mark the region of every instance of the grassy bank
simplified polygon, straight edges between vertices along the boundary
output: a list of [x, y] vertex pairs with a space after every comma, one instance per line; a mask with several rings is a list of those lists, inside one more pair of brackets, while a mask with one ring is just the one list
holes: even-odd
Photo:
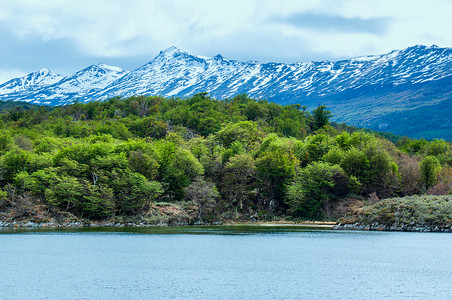
[[412, 196], [408, 197], [387, 199], [370, 206], [366, 206], [352, 214], [346, 216], [340, 219], [338, 223], [344, 228], [355, 229], [361, 229], [402, 230], [439, 230], [450, 230], [452, 223], [452, 195], [441, 196], [425, 195], [423, 196]]

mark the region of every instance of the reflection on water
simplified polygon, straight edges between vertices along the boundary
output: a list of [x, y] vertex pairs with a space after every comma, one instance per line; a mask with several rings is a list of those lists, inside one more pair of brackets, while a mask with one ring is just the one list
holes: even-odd
[[329, 230], [333, 226], [294, 224], [271, 225], [266, 224], [258, 225], [247, 225], [224, 225], [202, 226], [146, 227], [91, 227], [69, 228], [44, 228], [10, 227], [0, 227], [0, 234], [9, 234], [13, 233], [18, 234], [30, 233], [51, 234], [66, 234], [83, 233], [81, 234], [93, 233], [97, 234], [104, 233], [116, 233], [139, 234], [202, 234], [225, 235], [269, 234], [279, 234], [291, 232]]
[[84, 228], [64, 230], [60, 229], [22, 229], [6, 228], [0, 229], [0, 299], [385, 299], [448, 299], [452, 293], [450, 281], [452, 274], [452, 234], [426, 233], [335, 231], [301, 226], [200, 226], [195, 227], [145, 228]]

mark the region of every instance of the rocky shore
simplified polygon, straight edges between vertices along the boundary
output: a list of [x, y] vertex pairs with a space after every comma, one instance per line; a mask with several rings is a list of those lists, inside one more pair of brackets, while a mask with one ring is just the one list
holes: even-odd
[[58, 223], [51, 222], [47, 223], [35, 223], [30, 221], [26, 222], [15, 222], [17, 221], [8, 222], [0, 221], [0, 227], [35, 228], [71, 228], [94, 227], [165, 227], [176, 226], [211, 225], [220, 225], [224, 223], [219, 222], [207, 223], [198, 221], [193, 223], [179, 222], [166, 223], [164, 222], [158, 223], [136, 222], [121, 223], [109, 222], [88, 222], [82, 221], [78, 222]]
[[280, 222], [226, 222], [216, 222], [208, 223], [199, 221], [191, 222], [166, 222], [152, 223], [139, 221], [122, 223], [113, 220], [101, 221], [97, 221], [80, 220], [73, 222], [51, 222], [37, 223], [30, 221], [6, 221], [0, 220], [0, 227], [33, 228], [71, 228], [94, 227], [160, 227], [183, 226], [216, 225], [271, 225], [275, 226], [280, 225], [306, 225], [330, 229], [341, 230], [381, 231], [389, 231], [422, 232], [452, 232], [452, 226], [449, 225], [441, 226], [426, 224], [394, 225], [373, 224], [369, 225], [361, 224], [357, 223], [353, 224], [344, 224], [338, 223], [334, 225], [329, 222], [326, 224], [315, 222], [292, 223]]
[[162, 222], [158, 223], [136, 222], [119, 223], [110, 221], [97, 222], [83, 221], [71, 222], [57, 223], [53, 222], [39, 223], [32, 222], [30, 221], [26, 222], [18, 221], [20, 222], [13, 221], [9, 222], [0, 220], [0, 227], [9, 227], [32, 228], [70, 228], [93, 227], [162, 227], [177, 226], [200, 225], [216, 225], [215, 224], [200, 222], [186, 223], [188, 222], [174, 222], [168, 223]]
[[273, 222], [252, 217], [248, 218], [238, 216], [230, 219], [220, 218], [212, 216], [201, 221], [196, 207], [192, 205], [177, 205], [170, 203], [154, 203], [144, 214], [130, 216], [113, 216], [104, 220], [92, 220], [78, 217], [71, 213], [55, 208], [50, 208], [44, 205], [32, 205], [22, 209], [7, 207], [0, 211], [0, 227], [56, 228], [103, 227], [161, 227], [199, 225], [284, 225], [309, 225], [326, 229], [349, 230], [382, 231], [438, 232], [452, 232], [452, 196], [412, 196], [410, 197], [386, 199], [375, 204], [356, 209], [352, 213], [348, 213], [336, 223], [328, 222], [307, 222], [288, 220], [281, 218]]
[[368, 225], [358, 223], [352, 224], [343, 224], [339, 223], [334, 226], [334, 229], [339, 230], [353, 230], [376, 231], [395, 231], [418, 232], [452, 232], [452, 227], [449, 225], [441, 225], [419, 224], [405, 224], [401, 225], [397, 224], [393, 225], [372, 224]]
[[414, 196], [399, 198], [386, 199], [372, 205], [366, 206], [340, 219], [334, 229], [359, 230], [396, 231], [435, 232], [452, 232], [452, 195], [437, 196], [433, 195], [424, 195], [422, 196]]
[[0, 227], [47, 228], [69, 228], [92, 227], [161, 227], [176, 226], [199, 225], [206, 225], [211, 223], [201, 222], [197, 216], [197, 212], [194, 208], [190, 206], [182, 208], [169, 204], [158, 204], [152, 206], [145, 214], [130, 216], [116, 216], [103, 220], [92, 220], [78, 217], [71, 213], [55, 208], [50, 208], [44, 205], [36, 205], [28, 207], [26, 209], [19, 211], [10, 207], [3, 209], [0, 213]]

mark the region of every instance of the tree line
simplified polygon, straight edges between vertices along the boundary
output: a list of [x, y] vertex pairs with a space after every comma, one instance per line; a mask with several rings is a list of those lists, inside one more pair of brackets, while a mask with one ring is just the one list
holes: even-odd
[[257, 101], [243, 94], [223, 101], [212, 99], [206, 92], [184, 99], [166, 98], [155, 96], [138, 96], [125, 99], [113, 98], [103, 102], [76, 103], [61, 107], [15, 107], [0, 114], [0, 207], [13, 206], [18, 203], [39, 204], [62, 209], [81, 217], [101, 219], [116, 215], [137, 215], [148, 209], [153, 202], [190, 203], [196, 205], [199, 219], [258, 217], [263, 218], [276, 215], [313, 219], [327, 218], [332, 207], [343, 198], [357, 198], [366, 199], [371, 195], [380, 199], [426, 193], [446, 194], [452, 192], [452, 149], [450, 143], [442, 140], [433, 141], [401, 139], [395, 144], [375, 133], [366, 132], [343, 125], [330, 123], [331, 114], [324, 105], [310, 112], [301, 105], [282, 106], [262, 100]]

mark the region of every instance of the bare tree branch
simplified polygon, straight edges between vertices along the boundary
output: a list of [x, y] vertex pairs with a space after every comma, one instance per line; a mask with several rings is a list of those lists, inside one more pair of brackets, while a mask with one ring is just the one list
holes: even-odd
[[92, 175], [93, 181], [93, 185], [97, 185], [96, 184], [98, 180], [98, 175], [93, 172]]

